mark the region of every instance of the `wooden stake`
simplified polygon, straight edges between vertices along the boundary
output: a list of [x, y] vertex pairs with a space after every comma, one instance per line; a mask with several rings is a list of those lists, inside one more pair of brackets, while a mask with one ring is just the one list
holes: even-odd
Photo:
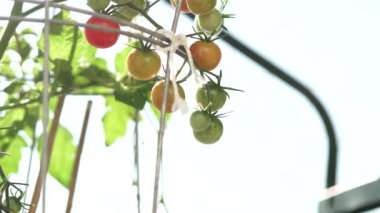
[[75, 191], [76, 182], [78, 174], [80, 161], [83, 148], [88, 124], [89, 117], [91, 110], [92, 105], [92, 101], [88, 101], [84, 119], [82, 127], [80, 139], [79, 144], [77, 148], [76, 156], [74, 164], [73, 172], [70, 185], [69, 192], [69, 197], [67, 203], [66, 209], [66, 213], [70, 213], [73, 201], [73, 199]]
[[[49, 133], [47, 147], [47, 168], [49, 168], [51, 153], [53, 148], [54, 142], [54, 141], [58, 127], [61, 114], [65, 98], [65, 95], [60, 95], [59, 98], [56, 108], [51, 128]], [[29, 211], [29, 213], [35, 213], [37, 209], [38, 203], [40, 198], [41, 190], [44, 180], [46, 177], [48, 169], [44, 172], [42, 167], [43, 163], [41, 160], [39, 174], [36, 183], [32, 199], [31, 204]]]

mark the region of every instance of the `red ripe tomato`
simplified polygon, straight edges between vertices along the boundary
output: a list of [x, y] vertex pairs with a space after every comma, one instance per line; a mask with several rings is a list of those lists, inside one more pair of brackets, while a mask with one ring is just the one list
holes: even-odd
[[[100, 48], [106, 48], [110, 47], [115, 44], [119, 37], [119, 34], [114, 32], [109, 32], [101, 30], [89, 28], [85, 28], [84, 33], [86, 38], [89, 43], [95, 47]], [[104, 19], [94, 16], [92, 16], [92, 17], [88, 19], [87, 24], [91, 24], [98, 25], [103, 27], [116, 29], [120, 29], [120, 25], [118, 23], [108, 19]]]
[[[187, 5], [187, 0], [182, 0], [181, 7], [181, 11], [184, 13], [190, 13], [190, 11]], [[178, 0], [170, 0], [171, 4], [175, 7], [176, 7]]]
[[215, 43], [211, 41], [206, 41], [200, 40], [193, 43], [190, 47], [190, 51], [193, 58], [195, 64], [201, 69], [208, 71], [210, 71], [217, 67], [220, 62], [222, 54], [220, 49]]
[[[161, 80], [154, 85], [151, 92], [151, 100], [154, 106], [159, 110], [161, 110], [163, 99], [165, 81]], [[173, 108], [173, 105], [175, 101], [175, 96], [174, 89], [172, 83], [170, 83], [169, 86], [167, 99], [166, 106], [166, 113], [170, 113], [175, 111], [178, 109]], [[185, 98], [185, 93], [183, 89], [180, 85], [178, 85], [178, 89], [179, 95], [183, 98]]]

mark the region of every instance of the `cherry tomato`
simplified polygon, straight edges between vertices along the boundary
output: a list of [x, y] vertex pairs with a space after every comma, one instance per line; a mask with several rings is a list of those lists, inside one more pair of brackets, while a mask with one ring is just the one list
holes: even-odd
[[110, 4], [110, 0], [87, 0], [87, 5], [92, 9], [95, 11], [100, 11], [105, 9]]
[[[161, 80], [154, 85], [151, 92], [151, 100], [154, 106], [159, 110], [161, 110], [162, 105], [163, 101], [164, 87], [165, 81]], [[175, 100], [175, 96], [173, 86], [171, 82], [169, 85], [167, 100], [166, 105], [166, 113], [170, 113], [176, 111], [177, 109], [178, 108], [173, 108], [173, 105]], [[179, 95], [183, 98], [185, 98], [185, 93], [183, 89], [180, 85], [178, 85], [178, 89]]]
[[203, 111], [196, 111], [192, 113], [190, 117], [190, 124], [194, 132], [198, 132], [206, 130], [210, 125], [211, 123], [211, 118], [209, 114], [207, 112]]
[[161, 61], [160, 57], [157, 52], [156, 52], [152, 50], [145, 50], [135, 49], [129, 56], [127, 62], [128, 71], [132, 77], [138, 80], [149, 80], [155, 77], [159, 71], [161, 66]]
[[[182, 0], [181, 7], [181, 11], [184, 13], [189, 13], [190, 11], [187, 5], [187, 0]], [[176, 7], [178, 0], [170, 0], [171, 4], [175, 7]]]
[[195, 14], [198, 15], [204, 14], [211, 11], [211, 10], [215, 8], [216, 4], [216, 0], [187, 0], [187, 5], [190, 11]]
[[196, 139], [200, 142], [204, 144], [212, 144], [218, 141], [221, 137], [223, 133], [223, 125], [219, 118], [218, 118], [214, 116], [212, 118], [211, 116], [211, 121], [210, 125], [206, 130], [198, 132], [193, 131], [193, 133]]
[[205, 33], [210, 33], [219, 31], [221, 29], [223, 22], [222, 14], [221, 14], [219, 10], [215, 9], [213, 9], [213, 10], [205, 14], [199, 15], [197, 18], [199, 26], [201, 30], [207, 32]]
[[[90, 44], [98, 48], [106, 48], [110, 47], [115, 44], [119, 37], [119, 34], [114, 32], [109, 32], [101, 30], [89, 28], [85, 28], [84, 33], [87, 40]], [[103, 27], [116, 29], [120, 29], [120, 25], [112, 20], [99, 18], [99, 17], [92, 16], [92, 17], [88, 19], [87, 24], [91, 24], [98, 25]]]
[[10, 204], [9, 208], [6, 200], [3, 201], [2, 205], [7, 208], [8, 212], [11, 213], [19, 213], [22, 207], [22, 203], [21, 202], [18, 198], [14, 196], [10, 196], [9, 199], [9, 204]]
[[199, 104], [204, 108], [208, 107], [207, 109], [211, 110], [212, 111], [216, 111], [223, 107], [227, 98], [227, 94], [226, 93], [223, 89], [216, 85], [214, 86], [209, 86], [207, 85], [203, 87], [198, 89], [196, 93], [196, 99]]
[[192, 55], [192, 57], [196, 65], [201, 69], [208, 71], [210, 71], [217, 67], [220, 62], [222, 55], [220, 48], [213, 42], [211, 41], [204, 41], [200, 40], [193, 43], [190, 47], [190, 51]]

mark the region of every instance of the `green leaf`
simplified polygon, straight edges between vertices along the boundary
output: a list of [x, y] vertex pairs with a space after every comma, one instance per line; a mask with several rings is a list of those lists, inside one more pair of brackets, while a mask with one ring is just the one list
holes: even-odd
[[126, 63], [127, 65], [127, 60], [128, 56], [134, 48], [130, 46], [124, 48], [120, 53], [116, 54], [115, 61], [115, 68], [116, 72], [120, 73], [123, 76], [125, 76], [127, 72], [127, 68]]
[[[19, 123], [23, 121], [25, 114], [25, 110], [22, 108], [14, 108], [16, 109], [8, 110], [5, 114], [5, 115], [0, 118], [0, 127], [14, 127], [18, 126]], [[17, 133], [18, 132], [11, 129], [7, 130], [1, 130], [0, 133], [0, 144], [1, 146], [3, 137], [10, 137], [8, 136], [14, 137]]]
[[11, 59], [8, 55], [4, 55], [4, 56], [0, 64], [0, 71], [1, 75], [6, 77], [7, 80], [14, 79], [15, 77], [15, 72], [13, 68], [11, 67], [10, 62], [11, 64]]
[[24, 126], [23, 130], [30, 139], [33, 140], [33, 137], [35, 137], [35, 131], [39, 115], [40, 104], [39, 103], [35, 103], [30, 105], [29, 106], [26, 110], [26, 114], [24, 120], [25, 125]]
[[8, 47], [8, 49], [12, 49], [16, 51], [21, 57], [21, 58], [23, 61], [27, 59], [31, 52], [32, 48], [30, 44], [22, 37], [20, 37], [16, 40], [17, 39], [12, 39]]
[[72, 67], [71, 65], [67, 60], [57, 59], [53, 61], [54, 67], [53, 69], [52, 69], [55, 74], [54, 82], [54, 86], [60, 86], [64, 88], [68, 88], [73, 84]]
[[115, 91], [114, 95], [116, 100], [122, 102], [135, 108], [139, 110], [141, 110], [144, 108], [146, 100], [146, 96], [142, 93], [138, 91], [136, 92], [125, 91], [117, 90], [119, 91]]
[[83, 82], [87, 82], [84, 84], [94, 84], [106, 86], [113, 86], [118, 82], [116, 82], [114, 74], [108, 71], [107, 66], [107, 64], [105, 60], [101, 58], [96, 58], [92, 60], [91, 64], [88, 68], [82, 69], [78, 76], [74, 77], [77, 78], [79, 77], [80, 82], [78, 79], [74, 79], [75, 83]]
[[52, 176], [58, 180], [63, 186], [69, 188], [70, 183], [75, 159], [76, 147], [73, 143], [73, 137], [69, 130], [64, 127], [60, 125], [57, 130], [56, 136], [54, 144], [50, 161], [49, 172]]
[[106, 146], [110, 146], [118, 139], [122, 137], [126, 134], [128, 121], [133, 120], [133, 114], [136, 110], [134, 108], [117, 101], [116, 101], [114, 97], [110, 96], [106, 98], [106, 106], [107, 110], [102, 120], [103, 122], [103, 128], [105, 135], [106, 140], [105, 142]]
[[22, 80], [16, 80], [18, 81], [13, 81], [10, 85], [5, 88], [4, 89], [3, 91], [8, 94], [12, 94], [18, 92], [16, 93], [20, 92], [21, 89], [25, 82]]
[[37, 33], [31, 28], [25, 28], [25, 30], [24, 28], [20, 34], [21, 35], [32, 35], [37, 36]]
[[7, 146], [7, 149], [3, 150], [0, 150], [11, 154], [10, 156], [0, 156], [0, 164], [2, 168], [7, 176], [11, 173], [17, 173], [19, 168], [19, 161], [21, 160], [22, 154], [21, 152], [23, 147], [26, 147], [26, 143], [22, 137], [18, 136], [17, 136], [12, 140], [11, 140]]
[[[70, 184], [74, 163], [75, 159], [76, 147], [73, 143], [73, 137], [71, 133], [64, 127], [59, 124], [56, 134], [52, 152], [51, 155], [49, 169], [49, 174], [53, 176], [56, 179], [64, 186], [68, 188]], [[43, 145], [43, 140], [42, 135], [38, 139], [38, 150], [41, 158], [43, 148], [42, 143]]]

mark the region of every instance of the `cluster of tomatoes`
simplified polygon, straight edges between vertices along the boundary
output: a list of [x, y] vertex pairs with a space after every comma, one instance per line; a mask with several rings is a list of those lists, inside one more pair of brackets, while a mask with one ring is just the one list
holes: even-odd
[[[191, 44], [189, 48], [192, 58], [197, 69], [201, 75], [208, 77], [210, 81], [197, 90], [196, 97], [199, 109], [191, 114], [190, 122], [195, 138], [199, 141], [206, 144], [214, 143], [221, 138], [223, 131], [223, 125], [218, 114], [218, 110], [222, 108], [226, 101], [228, 95], [224, 87], [220, 86], [221, 76], [211, 72], [220, 64], [222, 53], [218, 45], [214, 42], [215, 38], [222, 31], [223, 19], [222, 11], [226, 2], [222, 1], [222, 7], [216, 10], [217, 0], [182, 0], [181, 11], [187, 13], [192, 12], [196, 17], [194, 23], [196, 32], [189, 37], [199, 39]], [[139, 81], [145, 81], [156, 79], [161, 67], [161, 59], [159, 54], [153, 49], [149, 43], [141, 41], [130, 54], [127, 59], [127, 63], [128, 75], [132, 78]], [[144, 12], [148, 3], [144, 0], [112, 0], [113, 4], [108, 0], [88, 0], [88, 4], [93, 10], [108, 14], [126, 18], [129, 21], [139, 14], [137, 8]], [[106, 48], [115, 44], [118, 39], [119, 34], [115, 32], [111, 32], [95, 29], [85, 28], [85, 35], [89, 43], [98, 48]], [[164, 80], [157, 80], [151, 89], [150, 98], [151, 103], [159, 110], [161, 110], [165, 83]], [[87, 24], [94, 24], [115, 29], [120, 29], [119, 24], [109, 19], [98, 18], [93, 16], [88, 20]], [[174, 106], [176, 101], [174, 87], [170, 81], [165, 112], [170, 113], [178, 110]], [[185, 92], [179, 83], [178, 86], [178, 93], [184, 100], [185, 96]], [[172, 5], [176, 6], [178, 0], [171, 0]], [[211, 76], [217, 79], [217, 81], [212, 80]]]

